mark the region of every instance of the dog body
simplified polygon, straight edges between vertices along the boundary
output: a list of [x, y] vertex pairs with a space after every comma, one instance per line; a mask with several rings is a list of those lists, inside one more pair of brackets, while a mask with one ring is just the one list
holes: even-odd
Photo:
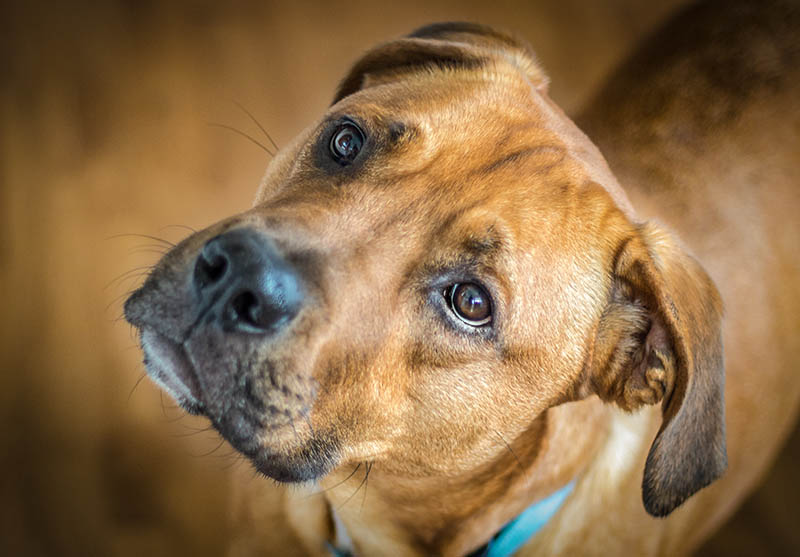
[[796, 334], [800, 321], [800, 196], [800, 126], [795, 108], [800, 79], [797, 65], [800, 48], [798, 4], [745, 5], [719, 2], [693, 8], [655, 37], [609, 80], [608, 84], [577, 122], [602, 150], [640, 216], [664, 222], [687, 243], [717, 285], [725, 305], [723, 325], [726, 377], [725, 394], [729, 468], [724, 477], [670, 516], [657, 535], [663, 540], [658, 553], [671, 554], [691, 550], [730, 514], [759, 481], [794, 424], [797, 414], [800, 375], [794, 356], [800, 349]]
[[[547, 97], [547, 79], [525, 46], [502, 34], [474, 25], [438, 24], [371, 50], [347, 75], [328, 114], [274, 158], [252, 209], [193, 235], [170, 252], [126, 305], [126, 318], [141, 330], [149, 373], [189, 411], [203, 414], [260, 472], [282, 482], [309, 482], [286, 495], [286, 511], [307, 552], [325, 554], [328, 543], [364, 555], [466, 554], [480, 547], [530, 504], [573, 482], [574, 491], [520, 554], [680, 554], [691, 550], [729, 514], [759, 479], [794, 421], [800, 393], [796, 363], [800, 281], [798, 163], [800, 127], [793, 105], [798, 87], [798, 10], [778, 4], [763, 12], [711, 2], [688, 11], [659, 37], [687, 36], [691, 42], [646, 49], [623, 69], [579, 120], [612, 164]], [[256, 531], [271, 527], [259, 522], [259, 501], [244, 496], [244, 521]]]

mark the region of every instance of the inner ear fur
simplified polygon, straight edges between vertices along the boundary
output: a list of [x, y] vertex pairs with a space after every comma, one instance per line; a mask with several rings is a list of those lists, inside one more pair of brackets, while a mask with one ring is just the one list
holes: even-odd
[[642, 405], [662, 403], [662, 424], [647, 457], [642, 486], [644, 507], [652, 516], [665, 517], [693, 494], [721, 476], [727, 466], [724, 408], [724, 371], [721, 332], [722, 302], [714, 284], [698, 262], [679, 245], [673, 237], [653, 224], [640, 225], [619, 249], [614, 266], [614, 282], [607, 306], [598, 326], [593, 360], [596, 364], [590, 379], [591, 389], [603, 399], [631, 412]]
[[402, 78], [406, 74], [428, 68], [458, 70], [474, 70], [481, 69], [494, 60], [507, 60], [519, 68], [537, 88], [546, 89], [549, 80], [536, 61], [532, 50], [524, 43], [506, 34], [483, 25], [459, 22], [433, 24], [419, 28], [406, 37], [385, 43], [371, 50], [358, 60], [340, 84], [334, 97], [332, 105], [354, 93], [375, 84]]

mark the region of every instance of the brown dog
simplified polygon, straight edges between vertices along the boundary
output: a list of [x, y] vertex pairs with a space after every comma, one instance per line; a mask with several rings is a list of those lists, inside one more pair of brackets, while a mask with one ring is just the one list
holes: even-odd
[[254, 208], [191, 236], [170, 252], [126, 305], [126, 318], [140, 330], [149, 374], [190, 412], [200, 413], [263, 474], [282, 482], [314, 482], [315, 498], [293, 491], [287, 510], [308, 552], [325, 555], [329, 546], [360, 555], [466, 554], [478, 550], [526, 508], [568, 485], [575, 487], [538, 533], [529, 537], [522, 554], [672, 555], [689, 551], [728, 516], [763, 473], [794, 420], [800, 396], [796, 332], [800, 313], [799, 122], [796, 106], [800, 73], [800, 12], [792, 6], [709, 2], [684, 13], [621, 71], [580, 121], [605, 152], [627, 192], [623, 192], [597, 148], [547, 97], [547, 78], [525, 46], [501, 33], [467, 23], [433, 25], [368, 52], [344, 80], [328, 113], [279, 154], [268, 169]]

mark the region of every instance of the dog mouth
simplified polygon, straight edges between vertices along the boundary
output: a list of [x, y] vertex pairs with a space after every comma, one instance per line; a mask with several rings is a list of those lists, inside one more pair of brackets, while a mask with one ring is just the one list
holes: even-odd
[[140, 335], [141, 344], [145, 355], [144, 363], [151, 378], [163, 389], [185, 410], [191, 414], [197, 415], [202, 413], [205, 407], [201, 399], [201, 391], [197, 375], [184, 346], [172, 340], [166, 336], [152, 329], [143, 329]]
[[[305, 416], [290, 416], [287, 410], [277, 415], [274, 404], [249, 391], [223, 396], [208, 385], [204, 388], [198, 372], [198, 364], [192, 357], [191, 344], [177, 342], [168, 336], [151, 328], [142, 328], [140, 335], [148, 376], [165, 391], [188, 413], [206, 416], [221, 436], [248, 459], [259, 473], [281, 482], [295, 482], [312, 480], [323, 475], [333, 467], [336, 460], [336, 444], [330, 434], [317, 434], [305, 439], [290, 450], [277, 450], [264, 443], [264, 436], [278, 435], [285, 430], [291, 430], [295, 438], [304, 420], [294, 425], [294, 418]], [[229, 399], [235, 402], [223, 404], [224, 408], [219, 407], [218, 399]], [[252, 383], [244, 380], [245, 386]]]
[[166, 335], [152, 329], [143, 329], [141, 333], [141, 342], [145, 357], [145, 365], [152, 380], [165, 391], [187, 412], [194, 415], [203, 415], [209, 419], [216, 430], [235, 448], [255, 462], [261, 455], [260, 437], [263, 432], [271, 430], [279, 430], [285, 424], [277, 423], [265, 423], [264, 419], [259, 419], [254, 408], [265, 405], [251, 396], [245, 403], [239, 404], [224, 402], [220, 405], [218, 400], [214, 403], [213, 399], [235, 400], [244, 401], [246, 397], [224, 396], [218, 391], [206, 384], [205, 389], [198, 373], [198, 368], [192, 357], [190, 345], [177, 342]]

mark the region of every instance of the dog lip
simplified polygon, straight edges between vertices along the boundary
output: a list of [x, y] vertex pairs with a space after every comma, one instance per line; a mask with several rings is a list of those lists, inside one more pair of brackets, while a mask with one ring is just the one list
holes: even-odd
[[338, 448], [335, 443], [315, 437], [312, 437], [294, 452], [290, 453], [277, 452], [263, 446], [257, 450], [246, 454], [256, 471], [276, 481], [283, 483], [293, 483], [313, 481], [329, 473], [338, 464]]
[[189, 413], [198, 414], [202, 412], [204, 406], [201, 400], [201, 392], [196, 374], [183, 346], [155, 330], [151, 329], [141, 329], [141, 343], [145, 356], [145, 363], [148, 373], [153, 380], [170, 395]]

